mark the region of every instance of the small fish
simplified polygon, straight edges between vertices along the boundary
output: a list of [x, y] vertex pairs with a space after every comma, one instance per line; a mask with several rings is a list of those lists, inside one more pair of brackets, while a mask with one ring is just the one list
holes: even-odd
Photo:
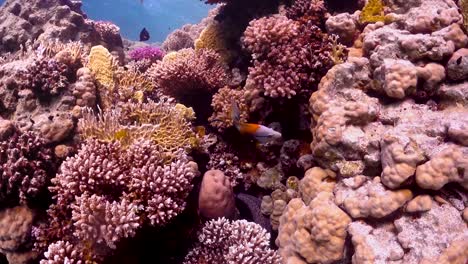
[[143, 28], [140, 33], [140, 41], [146, 41], [150, 39], [150, 35], [146, 28]]
[[268, 127], [261, 125], [257, 124], [247, 123], [240, 122], [240, 110], [236, 102], [232, 101], [231, 117], [235, 126], [241, 134], [247, 134], [253, 136], [259, 143], [263, 144], [268, 142], [272, 140], [278, 139], [282, 137], [281, 133], [278, 132]]

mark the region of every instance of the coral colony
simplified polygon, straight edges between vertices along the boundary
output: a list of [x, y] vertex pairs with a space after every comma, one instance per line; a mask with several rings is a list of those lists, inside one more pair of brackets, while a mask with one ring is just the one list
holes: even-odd
[[[243, 264], [415, 263], [464, 264], [468, 262], [468, 41], [468, 0], [396, 0], [341, 1], [309, 0], [206, 0], [214, 9], [198, 24], [186, 25], [170, 34], [161, 46], [122, 39], [119, 27], [108, 21], [87, 20], [79, 1], [45, 0], [6, 0], [0, 11], [0, 262], [53, 264], [128, 263]], [[261, 131], [274, 131], [275, 138]]]

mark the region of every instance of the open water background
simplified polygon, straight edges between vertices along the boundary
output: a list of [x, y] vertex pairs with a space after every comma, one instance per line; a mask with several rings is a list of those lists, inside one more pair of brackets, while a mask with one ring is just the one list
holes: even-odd
[[[207, 16], [209, 10], [212, 6], [204, 4], [204, 2], [199, 0], [144, 0], [142, 5], [139, 0], [83, 0], [83, 10], [90, 19], [111, 21], [120, 27], [122, 35], [126, 38], [133, 40], [138, 40], [140, 31], [144, 26], [149, 32], [151, 37], [149, 42], [162, 42], [170, 32], [188, 23], [197, 23], [202, 19]], [[1, 5], [5, 0], [0, 0]]]

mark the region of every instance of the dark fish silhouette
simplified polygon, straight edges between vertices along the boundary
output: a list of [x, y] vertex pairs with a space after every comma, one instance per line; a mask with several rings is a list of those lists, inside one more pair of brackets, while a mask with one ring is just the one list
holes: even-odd
[[148, 31], [147, 32], [146, 28], [143, 28], [140, 33], [140, 41], [146, 41], [150, 39], [150, 35]]

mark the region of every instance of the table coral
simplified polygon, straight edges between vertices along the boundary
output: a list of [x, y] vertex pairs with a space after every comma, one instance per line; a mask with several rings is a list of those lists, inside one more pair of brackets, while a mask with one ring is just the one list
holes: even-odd
[[245, 220], [239, 220], [231, 222], [223, 217], [218, 219], [207, 222], [201, 231], [198, 237], [199, 242], [187, 255], [184, 262], [185, 264], [208, 263], [227, 263], [250, 264], [256, 263], [273, 264], [281, 264], [281, 259], [277, 252], [269, 248], [270, 234], [259, 225]]
[[348, 215], [336, 206], [333, 201], [333, 193], [321, 192], [314, 198], [308, 206], [304, 204], [302, 200], [297, 198], [290, 201], [285, 211], [280, 219], [279, 234], [276, 243], [279, 248], [279, 252], [285, 262], [290, 263], [331, 263], [342, 258], [346, 233], [346, 229], [351, 220]]

